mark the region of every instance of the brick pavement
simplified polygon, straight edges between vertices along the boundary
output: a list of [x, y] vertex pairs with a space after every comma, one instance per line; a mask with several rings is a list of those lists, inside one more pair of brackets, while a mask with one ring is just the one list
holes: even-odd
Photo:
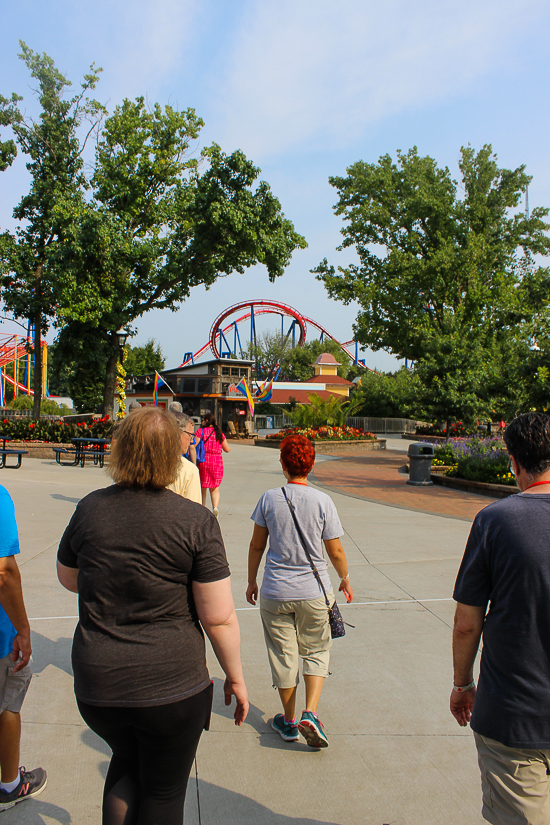
[[[472, 521], [476, 514], [490, 503], [497, 500], [489, 497], [435, 486], [419, 487], [406, 484], [407, 475], [398, 471], [407, 464], [407, 456], [402, 452], [394, 450], [372, 452], [366, 455], [362, 452], [340, 454], [331, 454], [331, 460], [320, 461], [315, 467], [311, 477], [313, 481], [325, 488], [364, 500], [436, 515]], [[333, 456], [338, 456], [338, 460], [334, 460]]]

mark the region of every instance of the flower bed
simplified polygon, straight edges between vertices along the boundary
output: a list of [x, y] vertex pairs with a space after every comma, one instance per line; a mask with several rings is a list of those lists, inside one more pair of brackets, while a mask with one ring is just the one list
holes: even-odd
[[369, 432], [347, 426], [321, 426], [307, 428], [295, 427], [267, 436], [265, 440], [281, 440], [290, 435], [302, 435], [313, 441], [355, 441], [376, 440], [376, 436]]
[[481, 439], [475, 438], [449, 439], [443, 444], [434, 447], [434, 466], [448, 466], [444, 472], [446, 476], [491, 484], [500, 484], [515, 486], [515, 477], [509, 472], [509, 457], [502, 441], [496, 438]]
[[0, 436], [8, 438], [13, 441], [27, 442], [70, 443], [72, 438], [84, 437], [93, 438], [110, 438], [114, 423], [107, 417], [90, 422], [65, 422], [61, 419], [52, 421], [48, 420], [33, 421], [28, 419], [2, 419], [0, 425]]

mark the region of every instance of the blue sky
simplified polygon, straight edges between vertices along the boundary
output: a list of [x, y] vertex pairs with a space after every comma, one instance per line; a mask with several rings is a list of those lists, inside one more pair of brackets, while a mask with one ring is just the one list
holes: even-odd
[[[380, 155], [416, 147], [456, 174], [460, 147], [469, 143], [477, 149], [490, 142], [502, 167], [514, 168], [524, 163], [533, 178], [529, 191], [530, 207], [550, 205], [550, 172], [547, 160], [550, 121], [548, 109], [550, 5], [542, 0], [464, 0], [459, 4], [442, 0], [386, 0], [385, 4], [368, 0], [168, 0], [98, 0], [93, 4], [60, 0], [22, 0], [4, 7], [0, 39], [0, 94], [21, 93], [30, 112], [34, 106], [25, 65], [17, 59], [19, 38], [35, 51], [48, 53], [75, 85], [93, 61], [104, 69], [95, 95], [111, 109], [125, 97], [146, 96], [150, 102], [195, 108], [205, 123], [197, 149], [216, 140], [227, 153], [240, 147], [262, 170], [261, 178], [269, 182], [287, 215], [308, 241], [308, 249], [296, 252], [284, 276], [271, 285], [262, 266], [219, 280], [208, 292], [199, 286], [177, 312], [153, 311], [139, 321], [134, 345], [153, 337], [161, 344], [169, 367], [178, 365], [184, 352], [197, 349], [207, 340], [212, 320], [228, 306], [244, 299], [263, 298], [285, 301], [324, 326], [340, 340], [350, 340], [357, 307], [332, 302], [309, 270], [325, 258], [342, 266], [353, 259], [350, 252], [338, 253], [341, 222], [331, 212], [338, 195], [328, 183], [329, 175], [341, 175], [356, 159], [374, 163]], [[14, 228], [10, 212], [28, 185], [23, 159], [19, 157], [12, 168], [0, 175], [0, 228]], [[396, 363], [389, 354], [367, 353], [367, 365], [390, 370]]]

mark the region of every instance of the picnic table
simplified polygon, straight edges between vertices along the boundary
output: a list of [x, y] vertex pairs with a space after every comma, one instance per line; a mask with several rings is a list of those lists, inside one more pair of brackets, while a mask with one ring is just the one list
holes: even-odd
[[[11, 439], [5, 436], [0, 436], [0, 441], [2, 441], [2, 447], [0, 450], [0, 469], [2, 468], [17, 469], [21, 467], [22, 459], [22, 455], [28, 454], [28, 451], [17, 449], [9, 449], [5, 446]], [[10, 455], [17, 455], [17, 463], [13, 465], [6, 464], [7, 457]]]
[[[80, 437], [70, 439], [75, 448], [54, 447], [54, 451], [56, 454], [56, 462], [63, 466], [79, 466], [84, 467], [86, 459], [93, 459], [94, 465], [103, 467], [105, 456], [109, 454], [105, 447], [109, 443], [109, 439]], [[73, 457], [73, 461], [60, 461], [63, 456]]]

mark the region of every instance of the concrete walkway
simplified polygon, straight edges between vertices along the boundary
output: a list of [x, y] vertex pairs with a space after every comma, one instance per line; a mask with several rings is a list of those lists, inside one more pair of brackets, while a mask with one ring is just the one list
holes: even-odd
[[[383, 503], [387, 505], [446, 517], [463, 519], [471, 523], [477, 512], [496, 499], [487, 496], [440, 487], [408, 485], [407, 458], [400, 449], [395, 450], [391, 441], [392, 449], [367, 453], [363, 451], [336, 453], [321, 458], [314, 469], [312, 479], [328, 492], [340, 492], [366, 501]], [[328, 463], [327, 459], [339, 459], [333, 463]]]
[[[209, 663], [216, 690], [211, 730], [203, 735], [188, 792], [185, 821], [191, 825], [385, 825], [481, 825], [479, 783], [472, 732], [458, 728], [447, 709], [452, 677], [450, 646], [453, 609], [452, 588], [470, 524], [464, 517], [443, 517], [331, 492], [346, 532], [344, 539], [356, 601], [343, 609], [344, 617], [356, 627], [334, 643], [331, 669], [319, 710], [331, 746], [323, 752], [309, 749], [304, 742], [286, 745], [270, 727], [270, 719], [280, 710], [277, 694], [272, 690], [258, 611], [245, 603], [247, 549], [252, 527], [249, 516], [262, 491], [283, 484], [277, 452], [234, 444], [226, 460], [220, 516], [233, 578], [233, 589], [243, 636], [243, 660], [251, 701], [250, 717], [238, 730], [223, 703], [220, 668], [210, 652]], [[23, 709], [22, 762], [29, 768], [41, 765], [48, 770], [49, 782], [44, 794], [1, 815], [4, 823], [99, 825], [102, 788], [110, 750], [82, 722], [74, 701], [70, 663], [71, 638], [76, 622], [76, 597], [59, 587], [54, 573], [57, 544], [79, 498], [110, 481], [99, 468], [58, 467], [53, 461], [26, 460], [19, 471], [4, 470], [0, 477], [15, 501], [22, 548], [20, 559], [28, 614], [32, 618], [35, 676]], [[340, 462], [319, 459], [316, 471], [335, 470]], [[436, 491], [429, 487], [426, 499]]]

